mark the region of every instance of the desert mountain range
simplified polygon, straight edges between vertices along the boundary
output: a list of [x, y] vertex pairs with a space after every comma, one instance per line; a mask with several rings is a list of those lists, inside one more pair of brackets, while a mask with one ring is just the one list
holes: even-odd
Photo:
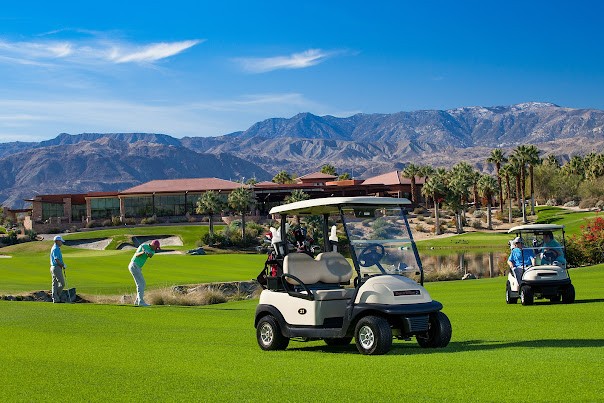
[[356, 178], [365, 178], [405, 167], [409, 162], [449, 167], [464, 159], [483, 172], [493, 172], [494, 168], [484, 162], [491, 150], [498, 147], [509, 153], [517, 144], [536, 144], [545, 155], [553, 153], [564, 162], [573, 155], [604, 151], [604, 111], [595, 109], [571, 109], [548, 103], [526, 103], [511, 106], [458, 108], [444, 111], [433, 110], [379, 114], [359, 114], [345, 118], [302, 113], [288, 119], [275, 118], [256, 123], [247, 130], [216, 137], [189, 137], [177, 138], [163, 134], [141, 133], [87, 133], [72, 135], [63, 133], [53, 139], [40, 142], [20, 142], [0, 143], [0, 201], [4, 206], [21, 207], [24, 199], [39, 194], [79, 193], [93, 191], [122, 190], [153, 179], [208, 177], [231, 179], [256, 177], [260, 180], [269, 180], [280, 170], [302, 175], [318, 170], [324, 164], [334, 165], [339, 173], [350, 172]]

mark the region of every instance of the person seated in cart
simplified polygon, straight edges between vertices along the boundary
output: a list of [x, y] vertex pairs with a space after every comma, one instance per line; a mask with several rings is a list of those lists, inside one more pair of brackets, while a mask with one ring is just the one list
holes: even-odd
[[531, 266], [535, 266], [535, 256], [532, 249], [523, 249], [524, 244], [522, 238], [517, 237], [511, 242], [514, 246], [507, 261], [510, 268], [514, 272], [517, 279], [520, 280], [525, 269]]
[[562, 248], [559, 243], [555, 240], [551, 231], [546, 231], [543, 235], [543, 244], [544, 250], [542, 254], [542, 262], [545, 263], [556, 265], [563, 267], [566, 265], [566, 262]]

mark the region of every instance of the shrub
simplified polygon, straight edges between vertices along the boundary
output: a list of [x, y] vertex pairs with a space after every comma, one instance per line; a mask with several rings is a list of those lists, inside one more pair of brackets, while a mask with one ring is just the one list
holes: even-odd
[[7, 245], [13, 245], [18, 243], [18, 235], [16, 231], [9, 231], [7, 235], [3, 239], [3, 243], [5, 243]]
[[101, 225], [105, 227], [112, 226], [113, 224], [112, 220], [108, 219], [106, 220], [104, 220]]
[[122, 223], [121, 218], [118, 216], [113, 216], [111, 219], [113, 227], [114, 226], [120, 226]]
[[557, 200], [554, 198], [550, 198], [552, 199], [547, 200], [546, 205], [549, 206], [557, 206], [558, 204]]
[[417, 217], [418, 221], [424, 221], [425, 219], [425, 217], [420, 215], [418, 216]]
[[472, 225], [473, 228], [477, 229], [481, 229], [483, 228], [483, 224], [481, 219], [477, 220], [473, 220]]
[[170, 305], [193, 306], [216, 304], [226, 302], [227, 298], [223, 292], [210, 286], [209, 288], [199, 291], [184, 294], [172, 289], [162, 289], [150, 291], [147, 298], [154, 305]]
[[61, 233], [61, 230], [58, 228], [52, 228], [47, 232], [50, 234], [57, 234]]
[[419, 232], [423, 232], [425, 231], [425, 227], [421, 224], [419, 223], [414, 227], [415, 231]]
[[[215, 231], [213, 234], [212, 239], [212, 243], [215, 244], [222, 244], [224, 239], [223, 238], [222, 234], [219, 233]], [[208, 245], [210, 240], [210, 236], [209, 232], [204, 234], [203, 235], [200, 240], [200, 244], [198, 245], [196, 242], [196, 246], [197, 246]]]
[[155, 224], [157, 222], [155, 218], [151, 217], [147, 217], [149, 218], [144, 218], [141, 220], [141, 224], [150, 225]]
[[35, 241], [37, 237], [38, 233], [32, 230], [26, 229], [28, 230], [25, 230], [26, 239], [29, 241]]
[[413, 213], [417, 215], [418, 214], [422, 214], [426, 212], [425, 208], [424, 208], [420, 206], [421, 207], [416, 207], [413, 211]]
[[564, 207], [576, 207], [577, 205], [577, 204], [574, 200], [570, 200], [572, 201], [569, 201], [565, 203], [564, 202]]
[[476, 210], [471, 213], [474, 218], [481, 218], [486, 216], [486, 213], [484, 211], [480, 210]]
[[593, 208], [599, 200], [598, 199], [594, 197], [590, 197], [590, 198], [585, 199], [580, 202], [579, 205], [580, 208]]
[[[445, 224], [441, 223], [440, 226], [440, 233], [442, 234], [446, 232], [447, 226]], [[436, 232], [436, 225], [433, 225], [430, 231], [435, 234]]]
[[209, 216], [204, 216], [201, 218], [201, 222], [209, 222]]
[[182, 216], [177, 216], [179, 217], [172, 217], [169, 221], [169, 222], [174, 223], [183, 223], [188, 221], [186, 217]]
[[129, 225], [136, 225], [136, 219], [134, 218], [127, 218], [124, 220], [124, 224]]
[[424, 274], [424, 281], [428, 282], [441, 281], [461, 280], [462, 276], [461, 272], [457, 266], [449, 265], [444, 265], [437, 269], [433, 270], [426, 271]]
[[435, 223], [435, 220], [431, 218], [428, 218], [428, 220], [427, 218], [425, 222], [427, 222], [425, 223], [431, 225]]
[[[91, 221], [87, 223], [85, 227], [88, 228], [94, 228], [98, 226], [97, 222]], [[52, 233], [51, 231], [50, 233]]]
[[600, 209], [604, 209], [604, 200], [599, 200], [595, 205], [595, 207]]
[[574, 267], [578, 266], [599, 264], [604, 262], [604, 217], [598, 217], [591, 220], [585, 218], [585, 224], [581, 226], [581, 232], [577, 237], [576, 233], [567, 243], [567, 261], [569, 265]]

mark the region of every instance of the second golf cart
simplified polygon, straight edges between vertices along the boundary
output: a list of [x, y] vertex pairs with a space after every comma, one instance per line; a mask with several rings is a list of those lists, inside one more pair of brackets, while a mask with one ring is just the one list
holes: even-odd
[[[357, 348], [362, 354], [385, 354], [390, 350], [393, 338], [409, 340], [414, 336], [421, 347], [444, 347], [448, 345], [452, 331], [450, 321], [442, 311], [442, 304], [433, 300], [423, 286], [423, 270], [404, 210], [411, 203], [406, 199], [371, 197], [332, 197], [297, 202], [273, 208], [270, 213], [281, 217], [280, 231], [273, 236], [273, 251], [265, 267], [265, 288], [262, 292], [255, 316], [258, 344], [264, 350], [284, 350], [292, 339], [304, 341], [323, 339], [328, 345], [346, 345], [355, 339]], [[318, 216], [322, 224], [323, 252], [315, 256], [307, 250], [288, 250], [287, 216]], [[350, 246], [350, 256], [356, 275], [353, 281], [354, 287], [346, 287], [353, 278], [353, 268], [347, 259], [339, 252], [335, 226], [330, 227], [330, 217], [341, 221]], [[373, 273], [361, 273], [361, 268], [373, 269]], [[418, 283], [408, 276], [418, 278]]]
[[[566, 252], [563, 225], [541, 224], [533, 224], [513, 227], [507, 232], [518, 235], [513, 242], [520, 244], [517, 253], [521, 258], [522, 262], [534, 261], [534, 265], [515, 269], [510, 271], [506, 285], [506, 303], [515, 305], [520, 297], [522, 305], [532, 305], [535, 299], [546, 298], [553, 302], [573, 303], [575, 299], [575, 290], [568, 273], [566, 261]], [[560, 237], [561, 243], [555, 240], [554, 233], [561, 233]]]

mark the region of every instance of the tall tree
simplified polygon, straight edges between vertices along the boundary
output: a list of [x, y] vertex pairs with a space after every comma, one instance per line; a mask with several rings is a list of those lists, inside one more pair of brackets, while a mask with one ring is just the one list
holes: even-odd
[[251, 178], [250, 178], [246, 181], [245, 182], [246, 185], [253, 185], [258, 183], [260, 182], [256, 179], [258, 178], [253, 177]]
[[338, 181], [350, 180], [351, 178], [351, 174], [347, 172], [340, 175], [339, 174]]
[[514, 175], [514, 167], [511, 163], [503, 166], [500, 170], [500, 174], [504, 177], [506, 185], [508, 205], [508, 216], [509, 214], [508, 222], [511, 223], [513, 222], [512, 207], [512, 197], [510, 181], [510, 177]]
[[473, 196], [474, 206], [477, 210], [480, 207], [479, 198], [478, 182], [480, 179], [482, 175], [477, 171], [473, 171], [469, 174], [469, 178], [472, 184], [472, 192]]
[[[310, 195], [306, 193], [301, 189], [297, 189], [293, 191], [290, 195], [286, 196], [285, 201], [288, 203], [292, 203], [296, 202], [310, 199]], [[300, 224], [300, 218], [297, 214], [295, 217], [298, 225]]]
[[201, 195], [197, 201], [196, 212], [198, 214], [207, 214], [209, 217], [209, 240], [208, 245], [213, 247], [213, 236], [214, 232], [213, 221], [213, 216], [221, 212], [224, 208], [224, 203], [221, 201], [220, 196], [217, 192], [213, 191], [207, 191]]
[[242, 220], [242, 242], [245, 243], [245, 215], [249, 209], [250, 209], [254, 206], [256, 201], [250, 188], [246, 187], [239, 187], [231, 192], [228, 197], [228, 203], [230, 207], [234, 209], [237, 213], [241, 214]]
[[496, 180], [492, 176], [488, 175], [482, 175], [478, 182], [478, 189], [481, 194], [487, 201], [487, 228], [492, 231], [492, 226], [491, 205], [493, 196], [498, 192], [498, 184]]
[[415, 205], [417, 198], [416, 191], [416, 178], [421, 172], [419, 166], [411, 163], [400, 173], [405, 178], [410, 179], [411, 185], [411, 192], [412, 201]]
[[[461, 213], [463, 214], [463, 218], [465, 221], [466, 203], [469, 199], [469, 194], [468, 190], [473, 183], [473, 174], [475, 171], [472, 165], [464, 161], [462, 161], [453, 167], [449, 173], [450, 177], [455, 178], [457, 183], [455, 184], [459, 187], [460, 195]], [[461, 189], [464, 185], [465, 189], [464, 188], [462, 192]]]
[[525, 204], [526, 198], [526, 166], [530, 158], [529, 155], [528, 146], [524, 145], [518, 145], [513, 151], [511, 158], [520, 168], [520, 174], [521, 178], [520, 182], [521, 186], [521, 200], [520, 207], [522, 211], [522, 220], [523, 224], [527, 224], [526, 208]]
[[336, 169], [335, 167], [329, 164], [323, 165], [320, 171], [321, 173], [334, 176], [337, 176]]
[[527, 161], [529, 169], [530, 190], [531, 198], [531, 215], [535, 215], [535, 203], [534, 180], [534, 166], [540, 164], [541, 160], [539, 156], [542, 152], [542, 151], [538, 149], [535, 145], [530, 145], [527, 149]]
[[292, 183], [292, 178], [290, 174], [286, 171], [285, 170], [280, 172], [272, 179], [272, 182], [280, 184]]
[[[428, 181], [430, 177], [434, 175], [437, 171], [430, 165], [424, 165], [420, 167], [420, 176], [425, 178], [424, 179], [424, 184]], [[429, 207], [429, 200], [431, 196], [432, 195], [425, 195], [425, 205], [427, 210]], [[420, 193], [424, 194], [423, 192]]]
[[494, 163], [496, 167], [496, 174], [498, 183], [500, 211], [503, 213], [503, 203], [502, 180], [500, 174], [501, 163], [502, 164], [508, 161], [505, 155], [501, 149], [494, 149], [486, 160], [487, 163]]
[[427, 198], [432, 197], [434, 201], [435, 219], [436, 226], [435, 229], [435, 234], [440, 235], [439, 203], [444, 195], [446, 195], [447, 189], [443, 179], [441, 176], [432, 176], [426, 181], [422, 187], [421, 191], [423, 195]]
[[555, 154], [549, 154], [544, 161], [544, 163], [549, 165], [554, 168], [559, 169], [561, 166], [559, 161]]

